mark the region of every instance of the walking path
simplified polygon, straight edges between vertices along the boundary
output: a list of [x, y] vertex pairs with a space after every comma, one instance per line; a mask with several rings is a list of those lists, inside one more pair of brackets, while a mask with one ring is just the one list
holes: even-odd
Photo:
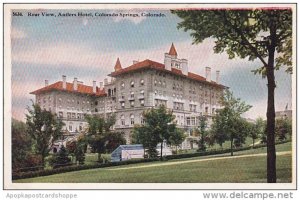
[[[144, 165], [140, 166], [124, 167], [108, 169], [106, 170], [117, 170], [134, 169], [145, 168], [162, 166], [166, 166], [182, 164], [200, 162], [217, 160], [230, 159], [243, 158], [247, 158], [261, 156], [265, 156], [268, 154], [264, 153], [259, 153], [257, 154], [251, 154], [245, 155], [231, 156], [219, 157], [202, 159], [192, 160], [181, 161], [177, 161], [161, 163]], [[276, 155], [287, 155], [292, 154], [292, 151], [285, 151], [281, 152], [277, 152]]]

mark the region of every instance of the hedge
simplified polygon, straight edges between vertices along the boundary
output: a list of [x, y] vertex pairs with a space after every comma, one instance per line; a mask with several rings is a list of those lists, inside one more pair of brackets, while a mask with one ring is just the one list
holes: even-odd
[[[217, 150], [213, 150], [200, 152], [185, 154], [183, 154], [169, 155], [165, 157], [168, 160], [175, 159], [188, 158], [201, 156], [216, 155], [220, 154], [229, 153], [231, 152], [231, 149], [221, 149]], [[265, 144], [258, 144], [253, 147], [251, 146], [244, 147], [233, 149], [233, 152], [243, 151], [245, 150], [256, 149], [268, 146]], [[281, 144], [286, 143], [292, 141], [290, 140], [286, 140], [284, 141], [279, 141], [274, 144], [278, 145], [276, 144]]]
[[41, 176], [45, 176], [62, 173], [76, 171], [91, 169], [99, 168], [103, 168], [107, 167], [124, 165], [140, 163], [144, 163], [149, 162], [158, 161], [161, 159], [157, 158], [153, 158], [149, 159], [141, 159], [129, 160], [117, 162], [113, 162], [101, 164], [85, 165], [73, 165], [65, 167], [61, 167], [59, 168], [42, 170], [29, 172], [17, 172], [12, 174], [12, 180], [23, 179], [28, 178], [32, 178]]
[[[102, 168], [116, 166], [126, 165], [130, 164], [143, 163], [158, 161], [161, 159], [159, 158], [153, 158], [149, 159], [141, 159], [129, 160], [117, 162], [113, 162], [101, 164], [85, 165], [75, 165], [64, 167], [54, 169], [50, 169], [28, 172], [17, 172], [12, 174], [12, 180], [16, 180], [20, 179], [31, 178], [42, 176], [46, 176], [56, 174], [75, 171], [85, 170], [89, 169]], [[220, 150], [213, 150], [201, 152], [187, 154], [169, 155], [164, 157], [164, 160], [170, 160], [175, 159], [188, 158], [202, 156], [215, 155], [219, 154], [230, 153], [232, 149], [222, 149]], [[255, 147], [250, 146], [233, 149], [233, 152], [241, 151], [246, 150], [255, 149], [259, 148], [266, 147], [266, 144], [261, 144], [257, 145], [253, 146]], [[288, 140], [284, 141], [276, 142], [276, 144], [281, 144], [286, 143], [291, 141], [292, 140]]]

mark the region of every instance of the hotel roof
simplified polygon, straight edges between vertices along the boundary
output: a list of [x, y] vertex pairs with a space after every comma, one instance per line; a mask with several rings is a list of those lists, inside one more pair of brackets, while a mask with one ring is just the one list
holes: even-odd
[[226, 86], [219, 84], [213, 81], [210, 82], [205, 80], [207, 79], [197, 74], [190, 72], [189, 71], [187, 75], [183, 74], [181, 70], [175, 68], [171, 68], [171, 71], [166, 69], [164, 64], [147, 59], [146, 60], [136, 63], [126, 68], [119, 69], [118, 71], [115, 71], [110, 74], [109, 75], [113, 77], [120, 76], [118, 75], [129, 73], [140, 70], [149, 69], [153, 69], [176, 75], [187, 78], [191, 80], [192, 80], [208, 84], [209, 85], [216, 86], [214, 87], [226, 88]]
[[29, 94], [38, 94], [50, 91], [65, 91], [75, 93], [91, 95], [98, 96], [105, 96], [106, 94], [104, 90], [102, 88], [102, 90], [98, 87], [96, 87], [96, 93], [93, 93], [93, 87], [91, 86], [89, 86], [78, 83], [77, 88], [77, 90], [72, 89], [74, 85], [75, 84], [66, 82], [66, 89], [63, 88], [63, 81], [59, 81], [57, 82], [39, 89], [32, 92]]

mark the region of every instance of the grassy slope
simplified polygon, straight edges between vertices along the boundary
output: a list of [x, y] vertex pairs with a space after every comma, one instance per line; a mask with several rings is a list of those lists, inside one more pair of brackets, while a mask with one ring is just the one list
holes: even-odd
[[[159, 166], [147, 168], [132, 169], [112, 170], [111, 169], [121, 168], [135, 166], [150, 165], [154, 163], [145, 163], [135, 164], [117, 167], [79, 171], [29, 179], [18, 180], [14, 182], [52, 182], [56, 183], [60, 182], [71, 183], [102, 183], [106, 182], [121, 183], [131, 183], [170, 182], [182, 183], [221, 182], [265, 182], [266, 170], [266, 157], [254, 157], [250, 158], [243, 158], [229, 159], [191, 163], [179, 164], [175, 166]], [[277, 156], [277, 164], [278, 182], [290, 182], [292, 169], [291, 164], [291, 155]], [[235, 155], [241, 155], [266, 152], [266, 148], [262, 148], [240, 152], [236, 152]], [[277, 151], [287, 151], [291, 150], [291, 143], [287, 143], [285, 144], [277, 145]], [[168, 161], [166, 162], [173, 162], [187, 160], [194, 160], [212, 157], [215, 156], [206, 156], [204, 157], [192, 158]]]

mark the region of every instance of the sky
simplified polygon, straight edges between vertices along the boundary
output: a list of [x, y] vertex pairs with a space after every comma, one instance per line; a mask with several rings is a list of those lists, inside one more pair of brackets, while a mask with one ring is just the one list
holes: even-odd
[[[162, 13], [166, 17], [41, 17], [26, 16], [28, 12], [35, 13], [47, 12], [56, 14], [61, 13], [78, 13], [78, 10], [21, 10], [23, 17], [12, 17], [11, 36], [12, 54], [12, 116], [17, 119], [24, 120], [27, 106], [32, 105], [30, 100], [35, 98], [29, 93], [44, 86], [44, 81], [49, 79], [49, 84], [62, 80], [62, 75], [67, 75], [67, 82], [72, 82], [75, 76], [86, 85], [92, 85], [93, 79], [99, 84], [113, 69], [116, 61], [119, 56], [123, 68], [131, 65], [134, 60], [142, 61], [148, 59], [164, 63], [164, 53], [168, 51], [173, 41], [179, 57], [188, 59], [189, 71], [205, 76], [205, 67], [211, 67], [212, 80], [215, 80], [215, 71], [220, 69], [221, 84], [228, 86], [235, 96], [240, 98], [247, 103], [254, 106], [242, 116], [254, 119], [258, 117], [266, 118], [267, 98], [267, 80], [258, 75], [254, 75], [251, 71], [261, 66], [260, 60], [256, 60], [252, 62], [245, 59], [229, 59], [227, 53], [217, 54], [213, 53], [214, 40], [210, 38], [197, 45], [192, 45], [193, 41], [189, 33], [177, 29], [177, 23], [182, 20], [167, 10], [136, 10], [79, 10], [86, 13], [156, 13]], [[284, 110], [287, 104], [291, 105], [291, 76], [282, 69], [275, 73], [277, 87], [275, 91], [275, 110]]]

